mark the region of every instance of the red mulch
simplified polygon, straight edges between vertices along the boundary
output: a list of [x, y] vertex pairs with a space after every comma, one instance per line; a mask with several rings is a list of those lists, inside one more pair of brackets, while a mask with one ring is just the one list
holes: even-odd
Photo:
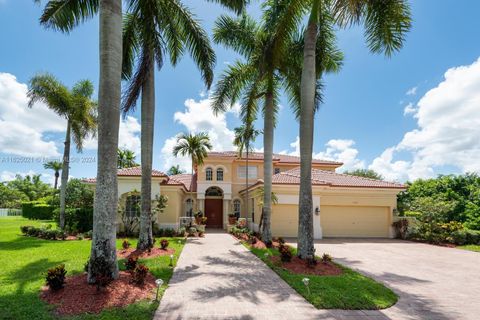
[[131, 248], [127, 249], [117, 250], [117, 256], [120, 258], [125, 258], [127, 259], [131, 257], [142, 258], [151, 258], [159, 256], [170, 255], [175, 253], [175, 249], [168, 248], [165, 250], [162, 249], [157, 247], [153, 247], [149, 252], [146, 250], [139, 250], [135, 248]]
[[43, 287], [40, 295], [41, 299], [50, 304], [56, 305], [55, 312], [60, 315], [75, 315], [83, 313], [100, 313], [104, 308], [119, 307], [123, 307], [133, 303], [136, 301], [153, 297], [156, 286], [154, 277], [149, 273], [143, 286], [139, 286], [131, 283], [131, 274], [121, 271], [119, 274], [119, 278], [115, 280], [105, 288], [98, 291], [95, 285], [89, 285], [87, 282], [87, 275], [84, 274], [67, 277], [65, 287], [55, 292], [48, 289], [48, 287]]
[[282, 262], [280, 256], [273, 256], [269, 259], [276, 264], [278, 264], [282, 267], [295, 274], [323, 275], [338, 275], [342, 274], [343, 270], [332, 262], [324, 263], [320, 261], [313, 267], [307, 265], [306, 261], [294, 256], [290, 262]]

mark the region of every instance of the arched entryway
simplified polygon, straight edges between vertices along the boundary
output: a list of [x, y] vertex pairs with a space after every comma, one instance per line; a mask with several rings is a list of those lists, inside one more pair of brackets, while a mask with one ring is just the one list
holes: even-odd
[[218, 187], [209, 187], [205, 193], [205, 215], [207, 218], [207, 227], [212, 228], [223, 228], [223, 190]]

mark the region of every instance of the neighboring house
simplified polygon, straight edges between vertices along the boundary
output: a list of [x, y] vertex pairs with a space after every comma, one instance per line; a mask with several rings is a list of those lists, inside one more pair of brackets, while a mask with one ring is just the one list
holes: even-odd
[[[207, 217], [207, 227], [226, 228], [229, 213], [235, 213], [249, 220], [251, 228], [257, 229], [261, 215], [260, 198], [255, 190], [263, 185], [263, 153], [253, 153], [249, 155], [248, 183], [249, 195], [249, 212], [246, 212], [246, 159], [235, 152], [210, 152], [203, 165], [196, 167], [196, 175], [184, 174], [169, 176], [154, 169], [152, 177], [152, 199], [161, 194], [168, 196], [168, 207], [155, 218], [160, 227], [177, 227], [180, 217], [188, 216], [191, 212], [202, 211]], [[314, 159], [312, 166], [312, 176], [315, 238], [330, 237], [392, 237], [393, 233], [391, 228], [393, 213], [396, 208], [396, 195], [406, 188], [400, 184], [335, 173], [335, 170], [343, 164], [338, 162]], [[296, 236], [298, 225], [298, 201], [300, 174], [299, 166], [301, 158], [293, 156], [274, 154], [273, 161], [274, 172], [273, 181], [273, 191], [278, 199], [278, 203], [272, 206], [272, 231], [275, 236]], [[118, 196], [127, 211], [139, 201], [139, 191], [141, 187], [141, 171], [139, 167], [118, 170]], [[85, 182], [94, 185], [96, 179], [86, 179]]]

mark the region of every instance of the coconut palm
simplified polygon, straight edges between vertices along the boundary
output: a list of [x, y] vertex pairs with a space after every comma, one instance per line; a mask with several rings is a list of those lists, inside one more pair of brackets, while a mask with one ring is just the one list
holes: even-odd
[[135, 167], [139, 164], [135, 162], [136, 156], [134, 152], [130, 150], [126, 149], [122, 149], [118, 148], [117, 151], [117, 167], [118, 169]]
[[[205, 132], [201, 132], [197, 134], [188, 133], [188, 134], [183, 133], [177, 136], [177, 143], [173, 149], [173, 154], [175, 157], [182, 156], [189, 156], [191, 160], [192, 185], [196, 166], [204, 164], [204, 160], [208, 155], [208, 153], [212, 148], [208, 134]], [[190, 185], [190, 197], [193, 201], [193, 191]]]
[[[214, 30], [214, 41], [225, 45], [243, 56], [244, 61], [238, 61], [228, 67], [216, 85], [212, 96], [213, 102], [212, 107], [215, 113], [224, 112], [241, 99], [241, 114], [244, 124], [251, 123], [256, 118], [261, 100], [264, 123], [263, 132], [264, 156], [264, 195], [262, 239], [267, 243], [271, 243], [271, 200], [273, 165], [273, 145], [275, 120], [278, 109], [278, 99], [283, 79], [279, 70], [283, 65], [283, 60], [290, 54], [287, 49], [291, 34], [275, 32], [277, 26], [286, 15], [287, 1], [267, 1], [262, 5], [263, 11], [262, 21], [259, 25], [252, 18], [245, 14], [238, 18], [222, 16], [217, 20]], [[302, 13], [293, 13], [297, 15], [296, 19], [301, 19]]]
[[249, 163], [249, 153], [254, 149], [251, 143], [255, 141], [256, 137], [261, 133], [253, 127], [251, 123], [248, 123], [235, 128], [234, 131], [235, 137], [233, 143], [237, 148], [238, 154], [241, 159], [245, 150], [246, 158], [246, 175], [245, 179], [246, 191], [246, 202], [245, 200], [246, 208], [246, 213], [248, 217], [249, 211], [249, 192], [248, 187], [249, 173], [248, 169]]
[[[151, 218], [151, 181], [153, 150], [155, 99], [154, 87], [155, 83], [155, 63], [159, 69], [163, 66], [165, 57], [169, 55], [171, 64], [175, 66], [184, 51], [188, 51], [200, 70], [205, 84], [209, 89], [213, 79], [213, 69], [215, 62], [215, 55], [209, 41], [208, 36], [194, 16], [192, 12], [178, 0], [163, 1], [153, 0], [145, 1], [130, 1], [124, 21], [123, 64], [123, 75], [129, 81], [127, 91], [124, 96], [123, 109], [125, 113], [134, 109], [136, 102], [141, 94], [141, 118], [142, 130], [141, 135], [142, 195], [141, 199], [142, 205], [139, 238], [137, 245], [138, 249], [147, 249], [153, 245], [153, 240]], [[238, 12], [244, 8], [245, 1], [238, 0], [234, 1], [218, 0], [223, 5]], [[139, 61], [135, 68], [135, 60]]]
[[[93, 284], [96, 280], [96, 274], [112, 278], [118, 278], [118, 268], [116, 256], [116, 224], [118, 192], [117, 187], [117, 172], [116, 153], [118, 145], [118, 136], [120, 116], [120, 101], [122, 62], [122, 0], [86, 0], [82, 1], [62, 0], [50, 0], [46, 4], [39, 22], [44, 26], [68, 33], [79, 24], [99, 13], [99, 46], [100, 66], [98, 120], [98, 146], [97, 179], [94, 206], [94, 216], [93, 235], [89, 265], [88, 281]], [[41, 0], [35, 0], [38, 4]]]
[[56, 161], [49, 161], [43, 165], [45, 169], [50, 169], [54, 171], [55, 180], [54, 183], [54, 189], [57, 189], [58, 183], [58, 179], [60, 175], [60, 171], [62, 170], [63, 164], [62, 162]]
[[70, 90], [51, 74], [40, 74], [31, 78], [29, 82], [29, 90], [27, 94], [29, 98], [28, 106], [31, 107], [38, 101], [45, 103], [48, 108], [67, 120], [66, 137], [65, 137], [61, 179], [60, 200], [60, 208], [59, 227], [63, 230], [65, 226], [65, 209], [66, 189], [69, 175], [70, 153], [70, 148], [72, 137], [78, 152], [82, 152], [83, 143], [86, 138], [95, 134], [96, 128], [96, 103], [90, 99], [94, 91], [93, 85], [90, 81], [84, 80], [77, 82], [71, 90]]

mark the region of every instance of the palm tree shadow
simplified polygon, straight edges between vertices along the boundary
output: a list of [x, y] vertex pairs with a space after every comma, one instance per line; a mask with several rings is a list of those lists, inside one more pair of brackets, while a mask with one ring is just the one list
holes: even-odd
[[27, 264], [21, 268], [14, 271], [8, 274], [7, 278], [11, 280], [11, 282], [17, 284], [16, 290], [17, 294], [22, 294], [25, 292], [25, 288], [32, 283], [35, 282], [44, 277], [48, 269], [63, 263], [63, 261], [52, 261], [45, 258], [43, 258], [36, 261]]

